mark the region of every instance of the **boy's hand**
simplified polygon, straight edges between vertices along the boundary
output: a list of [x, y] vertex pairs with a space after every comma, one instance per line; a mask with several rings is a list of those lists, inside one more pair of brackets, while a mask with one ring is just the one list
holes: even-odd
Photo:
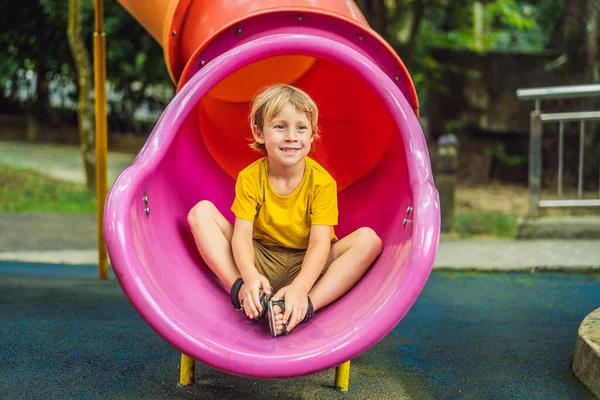
[[283, 298], [285, 302], [285, 312], [283, 316], [283, 323], [287, 325], [287, 331], [290, 332], [305, 318], [308, 308], [308, 293], [300, 288], [291, 284], [280, 289], [272, 298], [272, 300], [279, 300]]
[[259, 299], [260, 290], [268, 294], [271, 294], [271, 287], [267, 278], [259, 273], [257, 272], [244, 279], [244, 284], [240, 291], [241, 300], [243, 301], [244, 311], [248, 318], [253, 319], [257, 317], [262, 310]]

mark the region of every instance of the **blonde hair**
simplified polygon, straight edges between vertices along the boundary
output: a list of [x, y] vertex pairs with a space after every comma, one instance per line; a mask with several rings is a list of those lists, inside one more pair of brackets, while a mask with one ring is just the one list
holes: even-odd
[[[318, 107], [308, 94], [300, 89], [290, 85], [282, 84], [277, 84], [266, 88], [259, 93], [253, 100], [249, 118], [251, 130], [263, 131], [265, 121], [270, 120], [282, 110], [287, 104], [291, 104], [295, 108], [297, 112], [306, 114], [312, 129], [312, 137], [317, 140], [319, 136], [318, 127]], [[253, 149], [266, 154], [266, 150], [265, 145], [255, 141], [249, 146]]]

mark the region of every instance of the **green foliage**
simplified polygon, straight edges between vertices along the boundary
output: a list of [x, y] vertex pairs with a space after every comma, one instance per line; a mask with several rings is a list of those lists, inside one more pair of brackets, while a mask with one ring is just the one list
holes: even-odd
[[492, 26], [496, 25], [500, 28], [508, 27], [508, 28], [512, 27], [518, 30], [530, 30], [536, 22], [531, 18], [530, 18], [532, 5], [520, 5], [514, 0], [496, 0], [486, 5], [484, 16], [484, 21], [487, 26]]
[[[68, 2], [61, 0], [3, 0], [2, 13], [0, 13], [0, 77], [0, 96], [6, 96], [17, 87], [25, 88], [31, 86], [31, 72], [36, 72], [41, 65], [46, 71], [42, 79], [50, 79], [60, 85], [71, 84], [77, 86], [77, 77], [69, 46], [66, 32], [68, 23]], [[129, 121], [133, 119], [133, 113], [141, 104], [145, 103], [161, 110], [166, 106], [165, 96], [156, 95], [162, 91], [148, 90], [152, 85], [172, 87], [163, 59], [162, 49], [124, 9], [118, 2], [105, 2], [105, 30], [107, 37], [107, 76], [111, 90], [115, 93], [109, 99], [110, 110], [119, 117]], [[89, 56], [92, 60], [94, 24], [93, 2], [85, 0], [82, 4], [82, 34], [85, 39]], [[72, 102], [76, 101], [77, 90], [70, 92]]]
[[[556, 26], [564, 11], [564, 0], [541, 0], [522, 2], [518, 0], [483, 0], [483, 35], [478, 43], [474, 31], [474, 0], [385, 0], [386, 32], [380, 32], [393, 46], [406, 46], [411, 55], [403, 54], [421, 98], [425, 100], [427, 85], [436, 84], [442, 67], [431, 55], [431, 48], [469, 49], [483, 52], [495, 50], [538, 51], [548, 47]], [[31, 84], [26, 78], [27, 71], [35, 71], [41, 64], [45, 64], [47, 78], [52, 79], [60, 85], [78, 84], [66, 36], [68, 2], [63, 0], [3, 0], [0, 18], [0, 88], [4, 88], [4, 96], [10, 95], [10, 82], [25, 87]], [[132, 120], [134, 112], [142, 105], [154, 110], [162, 110], [173, 93], [173, 86], [167, 72], [161, 47], [127, 11], [116, 1], [105, 2], [105, 29], [107, 37], [107, 74], [110, 90], [116, 92], [109, 99], [109, 111], [123, 120]], [[83, 33], [91, 59], [94, 27], [93, 1], [82, 2]], [[373, 1], [357, 0], [363, 11], [374, 10]], [[413, 25], [418, 25], [413, 41], [407, 45]], [[416, 15], [422, 15], [418, 24], [413, 20]], [[75, 100], [77, 92], [73, 91], [71, 100]]]
[[112, 1], [105, 10], [105, 28], [107, 36], [107, 75], [114, 90], [123, 96], [119, 98], [110, 100], [111, 109], [120, 114], [122, 118], [132, 118], [134, 110], [145, 102], [151, 106], [161, 109], [165, 107], [167, 98], [160, 95], [161, 90], [151, 90], [159, 86], [173, 87], [165, 65], [163, 52], [160, 46], [144, 29], [138, 22], [133, 19], [121, 5]]
[[478, 210], [470, 210], [466, 211], [458, 211], [454, 230], [458, 233], [461, 238], [466, 238], [475, 236], [513, 237], [518, 217], [516, 214], [506, 214], [501, 212], [497, 212]]
[[22, 211], [45, 212], [86, 213], [93, 213], [96, 209], [96, 202], [94, 197], [88, 192], [84, 186], [54, 179], [30, 170], [16, 168], [0, 164], [0, 211]]
[[554, 30], [564, 11], [563, 0], [538, 0], [534, 2], [520, 2], [516, 0], [499, 0], [483, 1], [482, 26], [482, 35], [477, 39], [475, 31], [475, 13], [474, 8], [475, 0], [396, 0], [394, 9], [396, 10], [395, 24], [401, 53], [403, 45], [407, 44], [410, 28], [415, 22], [413, 18], [420, 2], [425, 5], [424, 13], [419, 25], [415, 47], [412, 54], [402, 54], [403, 59], [411, 60], [408, 65], [425, 113], [427, 106], [427, 94], [432, 85], [436, 85], [436, 90], [443, 91], [445, 83], [440, 81], [442, 69], [452, 67], [438, 62], [431, 56], [432, 49], [441, 48], [456, 50], [475, 51], [483, 54], [490, 51], [541, 51], [547, 48]]
[[6, 89], [9, 80], [13, 84], [26, 86], [26, 71], [35, 71], [37, 66], [45, 74], [51, 75], [66, 65], [72, 70], [66, 32], [66, 21], [67, 3], [62, 1], [38, 0], [5, 0], [0, 17], [0, 25], [2, 29], [0, 33], [0, 68], [1, 76], [0, 81]]
[[486, 146], [483, 150], [484, 155], [496, 158], [500, 163], [509, 167], [521, 167], [527, 164], [528, 160], [528, 156], [507, 155], [505, 151], [503, 146]]
[[[478, 44], [475, 32], [474, 1], [463, 1], [459, 3], [451, 3], [445, 13], [435, 9], [428, 14], [426, 20], [422, 22], [419, 34], [424, 47], [439, 47], [457, 49], [466, 49], [482, 52], [506, 47], [509, 43], [512, 50], [534, 50], [528, 40], [523, 39], [531, 37], [530, 32], [538, 33], [533, 41], [537, 50], [541, 50], [544, 44], [541, 29], [534, 16], [535, 7], [525, 3], [519, 3], [514, 0], [495, 0], [485, 3], [482, 19], [483, 27], [483, 35]], [[448, 21], [448, 15], [454, 15], [454, 21]], [[520, 44], [527, 43], [526, 49]]]

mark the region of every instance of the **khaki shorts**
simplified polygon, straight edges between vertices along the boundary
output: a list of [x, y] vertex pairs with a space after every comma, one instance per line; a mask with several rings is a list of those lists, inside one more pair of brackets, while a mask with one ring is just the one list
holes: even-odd
[[[289, 285], [297, 277], [301, 270], [302, 265], [306, 253], [306, 249], [293, 249], [282, 247], [264, 245], [253, 239], [255, 265], [259, 273], [266, 277], [273, 287], [274, 293], [283, 287]], [[320, 274], [322, 275], [327, 271], [327, 265]]]

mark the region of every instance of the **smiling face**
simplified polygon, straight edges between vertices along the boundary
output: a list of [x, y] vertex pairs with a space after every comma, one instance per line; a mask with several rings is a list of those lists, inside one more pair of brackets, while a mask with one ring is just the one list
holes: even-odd
[[255, 129], [253, 133], [256, 141], [261, 144], [264, 144], [270, 164], [274, 167], [280, 166], [286, 168], [292, 167], [302, 161], [309, 153], [313, 139], [313, 129], [309, 120], [306, 114], [297, 110], [294, 106], [288, 103], [283, 108], [280, 112], [274, 115], [272, 119], [265, 121], [263, 127], [262, 131]]

